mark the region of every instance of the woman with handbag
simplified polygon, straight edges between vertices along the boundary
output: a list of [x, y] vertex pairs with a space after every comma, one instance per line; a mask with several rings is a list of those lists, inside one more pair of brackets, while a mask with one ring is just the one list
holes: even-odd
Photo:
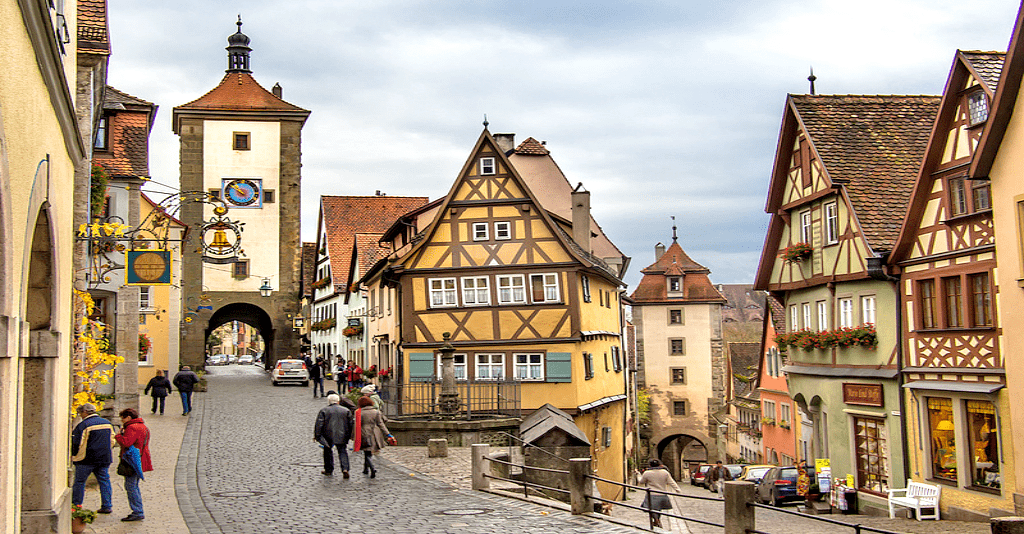
[[154, 470], [152, 464], [148, 447], [150, 432], [136, 410], [130, 408], [121, 411], [122, 429], [114, 438], [121, 448], [120, 461], [117, 472], [126, 478], [124, 484], [132, 512], [121, 521], [140, 521], [144, 519], [143, 503], [138, 483], [144, 478], [143, 473]]
[[159, 403], [159, 414], [164, 415], [165, 399], [171, 391], [172, 386], [169, 380], [164, 376], [162, 371], [158, 369], [155, 376], [148, 382], [143, 393], [148, 395], [152, 389], [152, 406], [151, 413], [156, 413]]
[[663, 528], [660, 515], [654, 510], [669, 510], [673, 507], [669, 496], [665, 494], [670, 486], [679, 494], [680, 489], [663, 464], [657, 459], [650, 459], [648, 468], [639, 479], [638, 485], [651, 488], [641, 506], [651, 514], [654, 527]]
[[355, 416], [354, 443], [354, 451], [364, 451], [364, 463], [363, 474], [369, 474], [371, 479], [376, 477], [376, 470], [372, 463], [372, 455], [378, 453], [386, 444], [395, 445], [396, 441], [389, 431], [385, 424], [383, 414], [374, 406], [373, 401], [368, 397], [364, 396], [359, 398]]

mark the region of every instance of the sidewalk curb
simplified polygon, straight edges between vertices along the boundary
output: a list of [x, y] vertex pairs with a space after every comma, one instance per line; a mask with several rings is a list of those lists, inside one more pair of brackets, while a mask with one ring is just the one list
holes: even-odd
[[197, 466], [199, 447], [205, 413], [205, 395], [201, 393], [193, 394], [193, 409], [188, 421], [179, 452], [174, 477], [175, 493], [182, 516], [191, 534], [222, 534], [222, 531], [213, 519], [200, 494], [197, 482], [198, 477]]

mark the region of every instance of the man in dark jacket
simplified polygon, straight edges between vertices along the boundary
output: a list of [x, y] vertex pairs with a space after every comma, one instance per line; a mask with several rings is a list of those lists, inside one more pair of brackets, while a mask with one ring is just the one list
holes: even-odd
[[718, 460], [713, 468], [708, 471], [707, 476], [711, 488], [718, 493], [720, 497], [724, 498], [724, 482], [732, 480], [732, 475], [728, 468], [724, 467], [721, 460]]
[[314, 428], [314, 440], [323, 445], [324, 467], [322, 474], [329, 476], [333, 474], [334, 466], [333, 449], [337, 448], [340, 466], [345, 479], [349, 479], [349, 459], [347, 451], [347, 443], [352, 434], [353, 424], [352, 412], [347, 408], [339, 404], [340, 398], [336, 393], [327, 397], [329, 404], [318, 413]]
[[186, 365], [174, 376], [173, 383], [178, 390], [182, 398], [183, 415], [187, 415], [191, 410], [191, 399], [193, 388], [199, 381], [198, 377], [195, 373], [191, 371], [190, 366]]
[[318, 395], [317, 392], [319, 387], [319, 396], [324, 397], [324, 378], [325, 364], [322, 357], [318, 357], [314, 363], [309, 368], [309, 375], [313, 385], [313, 397], [317, 399]]
[[114, 442], [114, 428], [109, 421], [97, 415], [95, 406], [91, 404], [83, 404], [77, 411], [82, 420], [74, 429], [72, 435], [72, 458], [75, 468], [75, 476], [72, 495], [72, 504], [81, 506], [83, 502], [86, 482], [90, 474], [94, 475], [99, 485], [101, 500], [101, 507], [97, 512], [107, 514], [112, 512], [112, 489], [108, 471], [109, 465], [113, 462], [111, 449]]
[[151, 413], [156, 413], [159, 406], [159, 413], [163, 416], [165, 405], [165, 397], [171, 392], [172, 386], [169, 380], [164, 376], [162, 371], [157, 369], [154, 376], [147, 384], [143, 393], [148, 395], [152, 389], [152, 406]]

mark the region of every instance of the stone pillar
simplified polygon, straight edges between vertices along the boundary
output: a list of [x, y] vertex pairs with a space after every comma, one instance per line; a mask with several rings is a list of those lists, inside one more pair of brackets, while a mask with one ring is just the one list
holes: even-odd
[[433, 438], [428, 440], [428, 458], [448, 457], [448, 446], [447, 439], [441, 438]]
[[484, 475], [489, 472], [490, 468], [488, 458], [490, 444], [474, 444], [471, 446], [472, 484], [472, 490], [484, 490], [489, 488], [489, 480]]
[[439, 397], [439, 407], [442, 415], [453, 416], [459, 411], [459, 396], [458, 391], [455, 385], [454, 368], [454, 359], [453, 354], [455, 350], [450, 341], [451, 334], [445, 331], [443, 334], [444, 345], [438, 350], [441, 354], [442, 370], [442, 378], [441, 391]]
[[755, 508], [748, 505], [754, 501], [754, 493], [755, 485], [747, 481], [729, 481], [724, 483], [724, 534], [745, 534], [755, 529]]
[[592, 474], [591, 458], [573, 458], [569, 460], [569, 479], [570, 501], [572, 514], [577, 515], [594, 511], [590, 491], [592, 485], [587, 476]]

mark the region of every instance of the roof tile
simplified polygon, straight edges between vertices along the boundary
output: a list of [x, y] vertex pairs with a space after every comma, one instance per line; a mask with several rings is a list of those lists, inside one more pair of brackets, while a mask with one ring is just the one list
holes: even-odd
[[532, 137], [529, 137], [516, 148], [515, 152], [516, 154], [531, 155], [549, 155], [550, 153], [544, 146], [543, 144]]
[[201, 111], [210, 110], [255, 111], [296, 111], [307, 112], [302, 108], [293, 105], [279, 98], [259, 85], [249, 72], [228, 72], [217, 86], [204, 95], [195, 100], [175, 108], [175, 110], [197, 110]]
[[962, 51], [961, 52], [971, 65], [978, 73], [982, 80], [990, 90], [994, 93], [998, 84], [1006, 54], [1002, 52]]

